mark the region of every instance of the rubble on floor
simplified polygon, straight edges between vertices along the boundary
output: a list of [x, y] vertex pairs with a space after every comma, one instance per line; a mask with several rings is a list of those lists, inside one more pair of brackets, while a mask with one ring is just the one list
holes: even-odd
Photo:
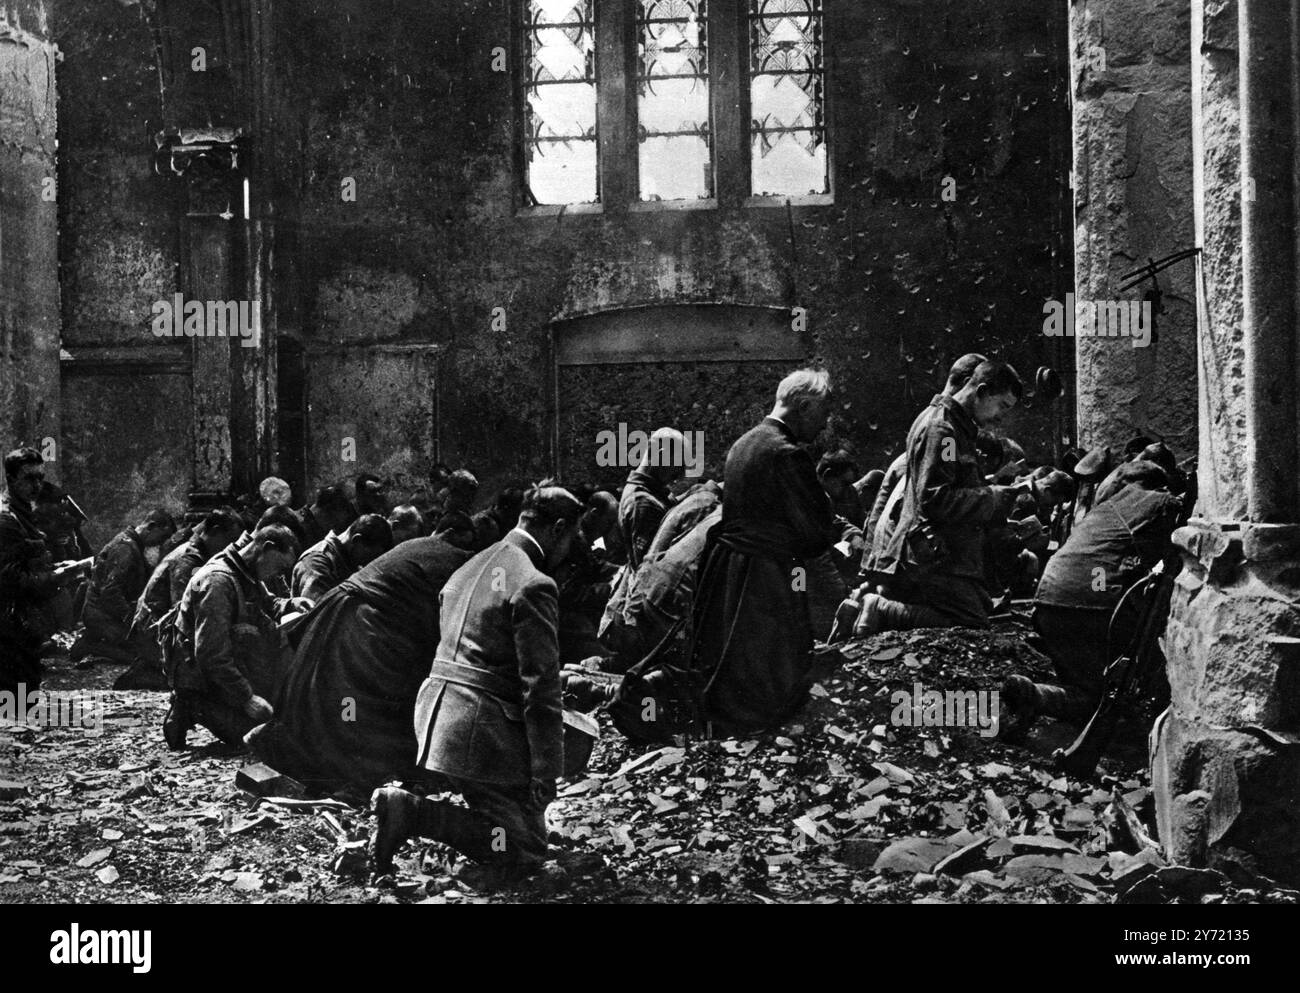
[[[1046, 721], [1022, 748], [1003, 744], [979, 726], [926, 726], [919, 710], [900, 710], [898, 700], [929, 690], [994, 691], [1011, 671], [1045, 677], [1048, 666], [1011, 630], [891, 633], [843, 648], [844, 663], [821, 679], [800, 719], [777, 732], [745, 740], [694, 741], [661, 748], [634, 747], [607, 730], [583, 779], [563, 784], [550, 812], [554, 860], [537, 877], [495, 890], [450, 850], [434, 843], [408, 843], [399, 851], [394, 875], [371, 884], [364, 847], [372, 818], [343, 802], [303, 798], [296, 783], [197, 732], [197, 748], [168, 753], [158, 731], [167, 705], [163, 693], [111, 692], [103, 731], [0, 726], [0, 901], [602, 902], [1296, 902], [1296, 892], [1278, 889], [1239, 866], [1232, 875], [1165, 865], [1150, 841], [1152, 804], [1140, 728], [1130, 734], [1091, 782], [1066, 778], [1051, 770], [1050, 751], [1070, 738], [1066, 730]], [[79, 673], [56, 659], [47, 686], [103, 688], [117, 674], [114, 666]]]

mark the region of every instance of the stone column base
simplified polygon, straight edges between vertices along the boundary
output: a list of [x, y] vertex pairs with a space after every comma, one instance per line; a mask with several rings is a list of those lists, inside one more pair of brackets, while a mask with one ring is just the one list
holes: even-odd
[[1300, 721], [1300, 610], [1300, 527], [1195, 521], [1175, 534], [1174, 541], [1183, 550], [1184, 568], [1175, 588], [1165, 642], [1172, 705], [1152, 732], [1152, 776], [1160, 838], [1171, 861], [1199, 866], [1238, 861], [1289, 885], [1300, 883]]

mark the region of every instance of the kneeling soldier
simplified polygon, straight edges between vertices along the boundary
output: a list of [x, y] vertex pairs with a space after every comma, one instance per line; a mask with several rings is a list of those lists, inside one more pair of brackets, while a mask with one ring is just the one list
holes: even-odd
[[460, 567], [441, 592], [441, 638], [432, 669], [418, 696], [415, 718], [419, 766], [436, 775], [433, 782], [463, 795], [467, 806], [432, 800], [392, 787], [375, 791], [373, 802], [378, 821], [371, 845], [375, 871], [388, 871], [394, 851], [406, 838], [417, 835], [444, 842], [475, 860], [500, 867], [508, 873], [525, 873], [544, 861], [547, 849], [545, 807], [552, 801], [563, 766], [561, 682], [557, 638], [557, 585], [545, 572], [566, 559], [583, 505], [560, 487], [539, 487], [528, 495], [516, 529]]
[[172, 750], [183, 748], [188, 730], [199, 723], [228, 744], [239, 746], [247, 732], [271, 719], [273, 711], [265, 696], [271, 694], [279, 647], [279, 634], [274, 623], [285, 613], [310, 607], [305, 601], [271, 597], [262, 584], [287, 575], [298, 556], [297, 538], [285, 526], [271, 525], [257, 529], [243, 546], [227, 548], [195, 573], [185, 591], [174, 619], [172, 648], [164, 650], [172, 691], [171, 706], [163, 724], [164, 739]]

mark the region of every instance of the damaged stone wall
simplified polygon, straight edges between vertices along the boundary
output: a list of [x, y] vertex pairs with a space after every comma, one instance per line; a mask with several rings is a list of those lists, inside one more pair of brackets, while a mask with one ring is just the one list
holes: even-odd
[[[879, 0], [827, 3], [835, 205], [826, 207], [752, 208], [519, 218], [513, 208], [512, 136], [515, 93], [510, 75], [491, 71], [493, 47], [509, 46], [510, 4], [502, 0], [431, 4], [292, 1], [279, 8], [292, 33], [281, 53], [299, 92], [297, 129], [305, 149], [299, 250], [292, 262], [302, 324], [290, 329], [282, 309], [282, 333], [300, 334], [308, 354], [309, 395], [329, 394], [337, 380], [310, 362], [311, 349], [368, 334], [373, 341], [427, 342], [441, 346], [438, 449], [445, 462], [471, 465], [487, 483], [549, 471], [554, 417], [548, 330], [554, 320], [618, 308], [701, 302], [807, 308], [811, 333], [808, 358], [827, 363], [842, 389], [831, 431], [857, 449], [864, 465], [884, 464], [957, 355], [975, 348], [1008, 357], [1028, 375], [1057, 356], [1042, 332], [1042, 304], [1070, 281], [1069, 245], [1060, 245], [1054, 207], [1065, 194], [1064, 14], [1042, 2]], [[654, 410], [684, 429], [732, 433], [734, 415], [713, 417], [681, 403], [678, 387], [704, 370], [651, 364], [638, 367], [605, 366], [576, 378], [565, 371], [561, 394], [586, 393], [558, 413], [565, 474], [577, 471], [585, 445], [592, 476], [597, 435], [634, 410]], [[1038, 406], [1007, 425], [1037, 453], [1050, 456], [1056, 425], [1051, 411]], [[401, 424], [374, 425], [379, 448], [360, 453], [360, 461], [377, 465], [403, 446]], [[756, 379], [754, 396], [769, 399], [776, 370], [756, 366], [734, 374]], [[357, 203], [341, 202], [340, 183], [349, 176], [357, 181]], [[946, 175], [957, 181], [956, 203], [940, 197]]]
[[[1073, 0], [1070, 7], [1075, 146], [1075, 291], [1080, 301], [1142, 300], [1150, 282], [1121, 293], [1124, 274], [1195, 245], [1192, 166], [1190, 0]], [[1079, 403], [1078, 430], [1083, 446], [1120, 446], [1139, 433], [1165, 440], [1182, 459], [1196, 454], [1196, 262], [1189, 259], [1158, 275], [1165, 313], [1156, 316], [1157, 332], [1150, 345], [1136, 349], [1131, 338], [1076, 337]]]
[[[488, 491], [508, 479], [548, 474], [563, 449], [567, 472], [578, 472], [587, 445], [593, 475], [596, 438], [635, 390], [634, 411], [679, 411], [681, 428], [733, 434], [737, 412], [682, 409], [680, 382], [720, 375], [719, 366], [610, 365], [558, 385], [551, 340], [557, 322], [596, 311], [705, 302], [807, 309], [807, 358], [827, 364], [841, 387], [831, 434], [855, 448], [864, 467], [886, 463], [956, 356], [974, 348], [1011, 359], [1028, 378], [1040, 363], [1068, 367], [1073, 359], [1042, 334], [1044, 300], [1062, 297], [1072, 282], [1071, 245], [1060, 220], [1068, 211], [1068, 126], [1065, 10], [1033, 0], [827, 0], [828, 77], [835, 204], [527, 217], [514, 213], [514, 77], [493, 70], [493, 49], [512, 46], [509, 0], [262, 0], [276, 25], [262, 137], [273, 175], [275, 333], [301, 366], [301, 409], [280, 410], [280, 467], [303, 497], [314, 486], [382, 465], [404, 485], [433, 457], [475, 468]], [[188, 52], [213, 32], [214, 10], [232, 24], [246, 3], [179, 0], [118, 4], [57, 0], [56, 26], [73, 42], [63, 100], [77, 108], [62, 132], [71, 203], [65, 204], [64, 309], [68, 352], [147, 341], [154, 380], [116, 379], [118, 389], [144, 387], [130, 414], [144, 423], [112, 451], [83, 454], [75, 490], [109, 534], [128, 510], [125, 481], [159, 471], [162, 486], [189, 486], [191, 431], [184, 370], [138, 323], [152, 301], [174, 289], [180, 264], [176, 192], [147, 169], [150, 137], [165, 122], [159, 79], [174, 90], [202, 82], [215, 123], [252, 126], [249, 98], [230, 67], [215, 63], [200, 81], [186, 77]], [[80, 437], [94, 437], [91, 420], [120, 421], [107, 377], [64, 369]], [[1071, 431], [1070, 412], [1034, 404], [1010, 418], [1005, 428], [1044, 458]], [[338, 358], [344, 348], [365, 368], [367, 349], [418, 347], [420, 370], [380, 377], [358, 393], [356, 371]], [[774, 387], [776, 368], [739, 368], [746, 417]], [[355, 463], [328, 436], [349, 423], [357, 426]], [[584, 396], [556, 414], [556, 388]], [[355, 180], [356, 202], [339, 195], [346, 179]], [[955, 201], [942, 198], [947, 176], [955, 182]]]
[[1297, 459], [1294, 452], [1296, 269], [1300, 207], [1294, 166], [1300, 119], [1300, 37], [1284, 3], [1241, 7], [1233, 0], [1192, 0], [1197, 230], [1204, 247], [1200, 304], [1200, 485], [1196, 517], [1174, 537], [1183, 554], [1164, 642], [1171, 688], [1171, 708], [1152, 734], [1152, 774], [1160, 836], [1169, 856], [1180, 863], [1259, 872], [1293, 886], [1300, 882], [1300, 614], [1300, 526], [1296, 522]]
[[1300, 594], [1300, 527], [1252, 525], [1224, 530], [1196, 520], [1174, 536], [1183, 551], [1184, 569], [1177, 582], [1165, 642], [1173, 706], [1153, 732], [1152, 774], [1160, 837], [1171, 860], [1183, 864], [1220, 866], [1232, 873], [1234, 863], [1294, 886], [1300, 881], [1300, 742], [1294, 730], [1300, 723], [1300, 622], [1294, 607]]
[[57, 275], [57, 190], [55, 170], [57, 49], [51, 44], [47, 7], [42, 0], [0, 3], [0, 428], [4, 452], [20, 444], [36, 447], [51, 462], [50, 475], [58, 479], [61, 462], [58, 366], [59, 332], [59, 301]]
[[61, 0], [54, 5], [53, 27], [64, 56], [60, 74], [60, 278], [62, 283], [64, 444], [66, 484], [91, 517], [88, 536], [96, 547], [153, 506], [163, 505], [175, 512], [185, 508], [191, 483], [192, 402], [187, 342], [156, 338], [150, 330], [151, 306], [177, 292], [180, 259], [175, 195], [152, 171], [153, 135], [163, 127], [163, 96], [151, 4]]

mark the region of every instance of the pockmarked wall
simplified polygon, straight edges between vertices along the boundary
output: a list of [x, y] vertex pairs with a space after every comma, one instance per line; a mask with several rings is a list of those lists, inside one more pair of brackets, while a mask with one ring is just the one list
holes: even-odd
[[[956, 357], [974, 349], [1011, 360], [1028, 379], [1038, 365], [1073, 362], [1043, 331], [1043, 305], [1072, 286], [1068, 177], [1070, 169], [1066, 11], [1038, 0], [826, 0], [827, 87], [834, 200], [831, 204], [518, 216], [515, 142], [517, 67], [494, 51], [514, 52], [509, 0], [276, 0], [262, 130], [274, 166], [275, 247], [272, 286], [282, 385], [279, 444], [280, 467], [299, 493], [367, 469], [387, 472], [399, 497], [433, 459], [472, 468], [489, 491], [508, 480], [562, 472], [566, 480], [607, 479], [596, 459], [601, 431], [673, 425], [705, 433], [708, 463], [719, 466], [736, 434], [764, 411], [782, 371], [804, 361], [824, 363], [839, 386], [826, 444], [851, 446], [865, 468], [886, 463]], [[149, 11], [167, 13], [162, 49], [186, 54], [208, 15], [182, 16], [187, 0], [121, 6], [65, 0], [68, 30], [87, 40], [62, 95], [83, 109], [66, 123], [71, 240], [64, 250], [66, 335], [74, 342], [139, 341], [141, 308], [175, 279], [177, 207], [143, 161], [160, 101]], [[636, 361], [557, 367], [570, 322], [587, 315], [703, 303], [789, 312], [797, 360], [730, 362], [684, 358], [673, 322]], [[179, 410], [153, 439], [125, 439], [112, 464], [89, 466], [76, 477], [81, 497], [100, 515], [121, 515], [123, 480], [155, 466], [184, 478], [191, 425]], [[1036, 401], [1007, 420], [1006, 430], [1043, 458], [1070, 428], [1070, 414]], [[147, 401], [159, 415], [172, 395], [153, 392]], [[356, 425], [351, 447], [339, 430]]]
[[[1065, 13], [1041, 2], [955, 2], [879, 0], [828, 3], [829, 96], [835, 204], [521, 218], [514, 210], [514, 77], [493, 69], [493, 49], [510, 46], [509, 2], [417, 4], [296, 1], [283, 9], [296, 28], [285, 53], [302, 99], [300, 128], [305, 150], [299, 251], [302, 337], [311, 346], [366, 338], [439, 344], [438, 450], [444, 462], [469, 465], [488, 483], [550, 471], [554, 430], [565, 478], [605, 478], [594, 461], [599, 433], [631, 418], [633, 429], [667, 424], [707, 433], [710, 461], [719, 464], [742, 424], [765, 411], [782, 367], [683, 364], [670, 348], [639, 363], [560, 371], [557, 390], [549, 338], [554, 322], [578, 314], [696, 301], [805, 310], [808, 360], [826, 364], [840, 387], [831, 434], [857, 451], [865, 467], [885, 463], [958, 354], [977, 349], [1009, 359], [1026, 374], [1060, 359], [1043, 333], [1043, 303], [1070, 283], [1070, 246], [1059, 238], [1058, 205], [1069, 200]], [[1013, 417], [1006, 427], [1039, 453], [1050, 456], [1055, 421], [1042, 405]], [[378, 425], [359, 461], [377, 465], [405, 446], [405, 424]], [[342, 373], [309, 365], [310, 393], [329, 394]], [[732, 388], [715, 391], [708, 385], [718, 371]], [[355, 182], [355, 203], [339, 194], [346, 180]], [[364, 420], [369, 400], [356, 396], [357, 417]]]

